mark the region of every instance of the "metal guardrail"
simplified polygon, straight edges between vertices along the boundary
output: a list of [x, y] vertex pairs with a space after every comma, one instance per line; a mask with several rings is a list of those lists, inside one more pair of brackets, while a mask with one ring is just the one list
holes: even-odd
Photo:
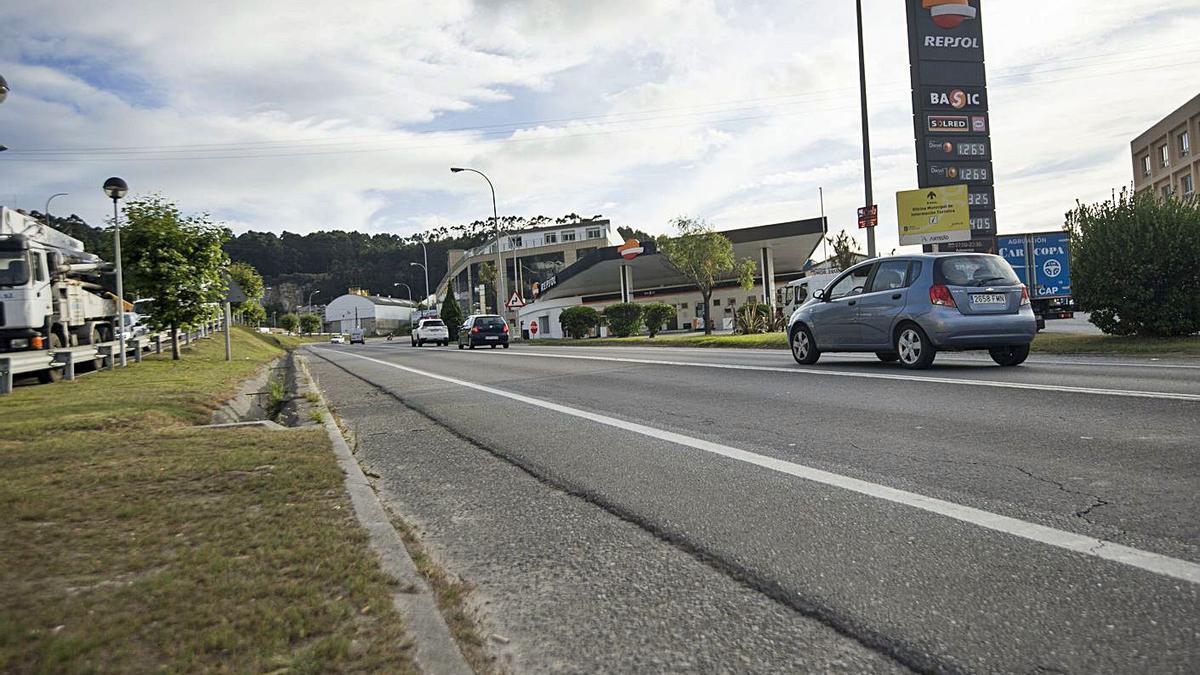
[[[115, 341], [53, 350], [34, 350], [22, 352], [0, 353], [0, 395], [12, 392], [14, 376], [38, 373], [52, 369], [62, 369], [63, 379], [74, 380], [76, 375], [76, 365], [98, 359], [97, 368], [114, 369], [120, 356], [119, 341]], [[161, 354], [164, 344], [170, 345], [170, 332], [164, 331], [159, 333], [139, 336], [126, 339], [126, 356], [140, 362], [144, 353], [152, 352]], [[221, 322], [214, 322], [189, 331], [180, 332], [180, 339], [185, 346], [195, 339], [207, 337], [222, 328]]]

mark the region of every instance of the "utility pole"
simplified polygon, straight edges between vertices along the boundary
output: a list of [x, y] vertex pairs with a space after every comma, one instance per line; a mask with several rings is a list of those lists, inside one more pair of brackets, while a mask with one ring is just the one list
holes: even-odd
[[[858, 49], [862, 129], [864, 170], [865, 201], [864, 206], [869, 209], [873, 203], [872, 177], [870, 152], [868, 112], [865, 73], [865, 62], [863, 37], [862, 0], [856, 0]], [[867, 227], [867, 236], [868, 258], [876, 258], [876, 248], [874, 227]]]

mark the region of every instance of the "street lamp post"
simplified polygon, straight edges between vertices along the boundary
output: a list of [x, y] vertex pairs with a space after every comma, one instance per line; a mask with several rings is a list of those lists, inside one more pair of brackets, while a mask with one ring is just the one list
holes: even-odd
[[49, 210], [51, 201], [55, 198], [61, 196], [67, 196], [69, 193], [55, 193], [47, 199], [45, 208], [44, 212], [46, 220], [47, 227], [52, 227], [50, 214]]
[[400, 286], [404, 286], [407, 290], [408, 294], [408, 298], [412, 303], [412, 293], [411, 288], [408, 284], [401, 282], [394, 282], [392, 287]]
[[308, 297], [308, 302], [305, 304], [309, 311], [311, 311], [312, 305], [312, 299], [313, 295], [321, 293], [319, 289], [311, 291]]
[[123, 289], [123, 276], [118, 201], [126, 195], [128, 187], [125, 181], [118, 177], [110, 177], [105, 182], [103, 186], [104, 193], [113, 200], [114, 220], [114, 247], [116, 290], [118, 302], [118, 336], [119, 362], [122, 367], [126, 367], [125, 322], [125, 315]]
[[425, 297], [425, 302], [428, 303], [430, 294], [429, 283], [428, 269], [426, 265], [421, 263], [414, 262], [410, 262], [410, 266], [417, 266], [422, 268], [424, 272], [425, 276], [425, 288], [426, 292]]
[[483, 177], [488, 184], [491, 191], [493, 206], [493, 220], [496, 231], [496, 270], [497, 274], [496, 289], [497, 314], [501, 314], [505, 299], [505, 272], [501, 249], [500, 225], [497, 212], [494, 186], [488, 177], [482, 172], [472, 168], [456, 167], [451, 167], [450, 172], [455, 173], [466, 171], [473, 172]]

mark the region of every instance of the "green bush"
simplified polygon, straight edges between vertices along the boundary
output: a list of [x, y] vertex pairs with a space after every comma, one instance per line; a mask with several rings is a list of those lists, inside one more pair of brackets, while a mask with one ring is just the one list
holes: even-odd
[[447, 291], [440, 308], [439, 315], [447, 327], [449, 334], [450, 340], [457, 340], [459, 328], [465, 318], [459, 305], [454, 295], [451, 283]]
[[1148, 190], [1132, 195], [1123, 190], [1119, 198], [1094, 205], [1080, 204], [1066, 215], [1066, 225], [1070, 236], [1071, 276], [1073, 295], [1082, 310], [1091, 312], [1090, 321], [1106, 333], [1119, 335], [1166, 336], [1190, 335], [1200, 330], [1200, 201], [1193, 199], [1162, 199]]
[[320, 315], [307, 313], [299, 316], [299, 327], [301, 332], [310, 334], [321, 332], [322, 326], [322, 321]]
[[658, 302], [647, 304], [643, 306], [643, 320], [649, 332], [649, 337], [654, 338], [659, 330], [663, 328], [665, 324], [678, 316], [675, 306], [666, 303]]
[[279, 317], [279, 327], [290, 333], [294, 333], [298, 331], [300, 324], [299, 317], [293, 313], [288, 313]]
[[579, 339], [588, 337], [593, 329], [600, 324], [600, 315], [594, 308], [582, 306], [568, 307], [561, 312], [559, 320], [565, 335]]
[[604, 309], [603, 313], [612, 333], [619, 337], [629, 337], [639, 333], [642, 325], [643, 311], [642, 306], [635, 302], [611, 304]]

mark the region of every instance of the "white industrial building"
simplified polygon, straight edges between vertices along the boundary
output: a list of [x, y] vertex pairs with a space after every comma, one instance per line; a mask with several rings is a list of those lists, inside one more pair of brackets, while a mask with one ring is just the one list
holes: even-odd
[[347, 293], [336, 298], [326, 305], [324, 316], [325, 331], [347, 333], [356, 328], [361, 328], [367, 336], [379, 336], [399, 332], [401, 328], [409, 326], [413, 313], [418, 305], [411, 300], [380, 296], [366, 295], [358, 293]]

